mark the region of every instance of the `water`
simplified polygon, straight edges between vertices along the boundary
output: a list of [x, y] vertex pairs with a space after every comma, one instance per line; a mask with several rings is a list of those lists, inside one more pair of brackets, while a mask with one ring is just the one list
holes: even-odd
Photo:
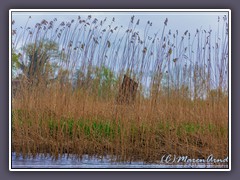
[[225, 166], [215, 166], [208, 164], [188, 164], [182, 165], [160, 164], [147, 164], [143, 162], [111, 162], [110, 157], [107, 156], [102, 159], [95, 158], [91, 158], [87, 155], [83, 156], [82, 160], [79, 160], [75, 158], [67, 158], [67, 156], [62, 157], [57, 160], [53, 160], [50, 156], [45, 157], [40, 155], [35, 158], [29, 158], [25, 159], [21, 156], [17, 158], [15, 153], [12, 153], [12, 169], [17, 168], [22, 168], [26, 169], [35, 168], [42, 168], [46, 169], [50, 168], [54, 169], [61, 168], [85, 168], [90, 169], [94, 168], [98, 169], [107, 168], [157, 168], [161, 169], [166, 168], [228, 168]]

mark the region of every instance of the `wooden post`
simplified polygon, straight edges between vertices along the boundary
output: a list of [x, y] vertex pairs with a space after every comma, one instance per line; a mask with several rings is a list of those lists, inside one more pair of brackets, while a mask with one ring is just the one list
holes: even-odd
[[127, 76], [125, 74], [123, 80], [121, 87], [120, 87], [118, 96], [117, 101], [119, 103], [128, 103], [126, 104], [132, 103], [134, 102], [136, 97], [138, 85], [139, 84]]

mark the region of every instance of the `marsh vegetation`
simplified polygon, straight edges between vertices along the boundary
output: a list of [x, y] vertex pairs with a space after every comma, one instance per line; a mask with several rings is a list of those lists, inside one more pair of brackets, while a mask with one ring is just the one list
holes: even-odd
[[[69, 22], [58, 22], [57, 17], [50, 21], [43, 20], [32, 27], [27, 27], [31, 17], [27, 20], [25, 27], [15, 28], [15, 21], [12, 22], [12, 81], [17, 81], [12, 95], [12, 151], [25, 156], [36, 156], [41, 153], [48, 154], [57, 159], [63, 154], [70, 154], [80, 158], [85, 155], [102, 157], [108, 155], [119, 161], [133, 161], [156, 162], [163, 154], [187, 155], [193, 158], [205, 158], [212, 154], [216, 157], [224, 159], [228, 154], [228, 20], [226, 16], [217, 18], [219, 29], [217, 33], [211, 30], [197, 29], [194, 35], [187, 31], [182, 35], [175, 31], [167, 30], [168, 18], [162, 24], [161, 30], [152, 35], [148, 34], [153, 25], [151, 21], [147, 21], [142, 36], [138, 30], [141, 20], [131, 16], [128, 27], [118, 26], [114, 17], [108, 25], [106, 19], [96, 19], [90, 15], [85, 18], [79, 17]], [[132, 103], [118, 103], [116, 100], [125, 74], [138, 83], [137, 93]]]

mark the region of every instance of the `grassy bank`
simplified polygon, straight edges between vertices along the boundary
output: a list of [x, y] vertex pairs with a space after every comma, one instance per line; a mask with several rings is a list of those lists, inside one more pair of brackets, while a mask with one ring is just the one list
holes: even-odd
[[[16, 107], [12, 112], [12, 151], [28, 156], [34, 156], [40, 153], [51, 154], [54, 159], [66, 153], [73, 154], [80, 158], [85, 154], [96, 156], [111, 155], [119, 161], [128, 161], [139, 160], [149, 162], [154, 162], [160, 160], [161, 156], [165, 154], [186, 155], [192, 158], [206, 158], [211, 154], [219, 158], [225, 158], [228, 154], [228, 123], [226, 107], [228, 99], [211, 104], [207, 101], [183, 101], [179, 104], [175, 99], [164, 101], [153, 109], [148, 101], [139, 104], [125, 105], [118, 105], [110, 101], [105, 102], [95, 101], [89, 97], [85, 97], [82, 102], [77, 100], [76, 94], [72, 94], [67, 98], [72, 99], [65, 105], [61, 103], [54, 104], [53, 108], [47, 108], [55, 100], [47, 96], [42, 96], [40, 101], [36, 98], [31, 98], [28, 103], [24, 103], [26, 108], [24, 109]], [[64, 100], [64, 96], [59, 96], [58, 101]], [[24, 106], [19, 103], [19, 107]]]

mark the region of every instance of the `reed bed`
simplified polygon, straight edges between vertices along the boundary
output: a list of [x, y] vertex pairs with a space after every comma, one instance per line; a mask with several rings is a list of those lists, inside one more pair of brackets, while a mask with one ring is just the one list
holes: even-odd
[[[58, 23], [56, 18], [49, 22], [44, 20], [32, 27], [26, 26], [19, 30], [14, 29], [15, 22], [12, 23], [12, 48], [13, 78], [20, 80], [20, 84], [14, 92], [12, 100], [12, 151], [25, 157], [37, 155], [41, 153], [51, 156], [56, 159], [65, 154], [74, 155], [79, 158], [84, 155], [103, 157], [109, 155], [116, 161], [136, 161], [155, 162], [159, 161], [162, 155], [171, 154], [186, 156], [193, 158], [207, 158], [211, 153], [217, 158], [224, 159], [228, 154], [228, 22], [227, 17], [218, 18], [219, 30], [213, 35], [212, 30], [197, 29], [196, 34], [192, 35], [187, 31], [181, 36], [176, 32], [167, 31], [168, 18], [163, 23], [162, 29], [152, 36], [148, 35], [149, 30], [154, 25], [149, 20], [145, 27], [144, 34], [140, 35], [137, 28], [141, 22], [132, 16], [127, 28], [117, 26], [114, 17], [108, 26], [105, 19], [99, 20], [90, 15], [84, 19], [80, 17], [69, 22]], [[125, 73], [139, 84], [135, 101], [131, 103], [118, 103], [116, 99]]]

